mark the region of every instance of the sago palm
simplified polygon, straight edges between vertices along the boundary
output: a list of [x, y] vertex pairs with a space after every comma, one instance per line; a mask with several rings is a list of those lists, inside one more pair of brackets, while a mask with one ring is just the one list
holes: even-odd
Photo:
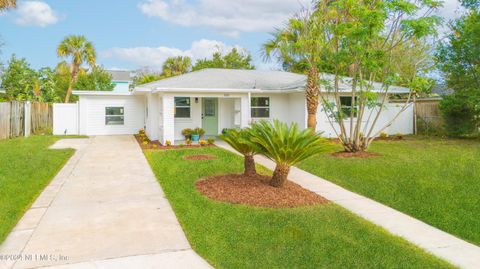
[[250, 138], [250, 133], [248, 129], [237, 130], [231, 129], [233, 130], [229, 130], [224, 134], [219, 137], [233, 148], [244, 156], [244, 175], [248, 176], [252, 176], [256, 174], [255, 162], [254, 161], [254, 156], [257, 152], [251, 142], [249, 142]]
[[69, 84], [65, 98], [65, 103], [69, 102], [73, 86], [77, 78], [82, 64], [87, 63], [92, 67], [94, 67], [96, 59], [96, 53], [92, 43], [86, 39], [83, 35], [75, 36], [77, 35], [71, 35], [66, 37], [59, 45], [57, 49], [57, 55], [62, 58], [67, 58], [71, 57], [71, 61], [70, 74], [71, 75]]
[[16, 7], [16, 0], [0, 0], [0, 11], [5, 9], [14, 8]]
[[163, 75], [166, 77], [170, 77], [180, 75], [186, 73], [190, 71], [192, 66], [190, 57], [184, 56], [179, 56], [177, 57], [171, 57], [167, 59], [164, 63], [162, 68], [163, 70]]
[[296, 164], [310, 157], [325, 151], [326, 147], [326, 141], [318, 134], [311, 131], [311, 129], [300, 130], [296, 124], [288, 125], [277, 120], [273, 122], [261, 121], [252, 125], [250, 141], [256, 145], [261, 154], [275, 162], [276, 166], [270, 184], [275, 187], [281, 187], [287, 179], [291, 166]]

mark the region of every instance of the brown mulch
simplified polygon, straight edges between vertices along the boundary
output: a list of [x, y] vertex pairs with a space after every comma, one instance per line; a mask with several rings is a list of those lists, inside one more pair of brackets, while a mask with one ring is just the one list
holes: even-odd
[[183, 157], [186, 160], [213, 160], [217, 158], [216, 156], [208, 154], [200, 154], [196, 155], [187, 155]]
[[[179, 149], [186, 148], [186, 149], [191, 148], [212, 147], [216, 146], [214, 145], [208, 144], [204, 146], [198, 145], [199, 144], [193, 145], [181, 145], [183, 146], [177, 145], [172, 145], [170, 146], [162, 145], [158, 140], [152, 141], [145, 137], [146, 136], [141, 136], [137, 134], [135, 137], [139, 145], [142, 149], [157, 150], [175, 149]], [[147, 144], [142, 143], [147, 140]]]
[[275, 208], [290, 208], [326, 204], [328, 200], [290, 181], [285, 182], [284, 186], [280, 188], [273, 187], [268, 184], [270, 177], [259, 175], [252, 177], [247, 177], [242, 174], [228, 174], [230, 175], [213, 176], [205, 178], [196, 182], [196, 187], [199, 192], [211, 199], [226, 202], [237, 204], [243, 204], [262, 207]]
[[381, 156], [380, 154], [368, 152], [354, 152], [356, 153], [348, 152], [336, 152], [331, 154], [332, 156], [340, 158], [366, 158], [377, 157]]

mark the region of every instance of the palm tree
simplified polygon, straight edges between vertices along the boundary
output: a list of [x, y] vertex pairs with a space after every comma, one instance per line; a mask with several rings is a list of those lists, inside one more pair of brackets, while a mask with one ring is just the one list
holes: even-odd
[[262, 51], [267, 61], [273, 56], [283, 63], [284, 68], [292, 72], [307, 73], [307, 81], [305, 94], [306, 98], [308, 116], [307, 127], [316, 130], [316, 117], [319, 101], [319, 94], [320, 90], [319, 85], [319, 54], [322, 48], [322, 41], [320, 33], [320, 25], [317, 20], [317, 16], [310, 15], [307, 11], [305, 14], [301, 14], [296, 17], [291, 19], [283, 29], [279, 29], [273, 34], [273, 38], [262, 45]]
[[180, 56], [176, 57], [171, 57], [167, 59], [164, 63], [162, 67], [163, 71], [163, 75], [166, 77], [170, 77], [180, 75], [186, 73], [190, 71], [192, 67], [191, 60], [189, 57], [185, 56]]
[[94, 67], [96, 59], [96, 53], [92, 43], [86, 39], [83, 35], [71, 35], [66, 37], [59, 45], [57, 49], [57, 54], [59, 57], [66, 58], [71, 57], [72, 60], [70, 68], [70, 73], [71, 77], [65, 98], [65, 103], [69, 102], [73, 86], [76, 80], [82, 64], [86, 62], [92, 67]]
[[229, 144], [233, 148], [244, 156], [244, 176], [252, 176], [256, 175], [256, 171], [254, 159], [254, 155], [258, 153], [257, 152], [251, 142], [249, 142], [250, 138], [250, 133], [248, 129], [238, 130], [231, 129], [233, 130], [228, 130], [225, 134], [220, 136], [220, 138]]
[[325, 151], [326, 147], [325, 139], [321, 137], [318, 133], [314, 133], [310, 129], [300, 130], [296, 124], [288, 125], [275, 119], [273, 123], [266, 121], [261, 121], [252, 125], [250, 141], [256, 145], [260, 153], [275, 162], [276, 166], [269, 185], [276, 187], [282, 187], [287, 179], [291, 166], [296, 164], [310, 157]]
[[0, 11], [5, 9], [14, 8], [16, 7], [16, 0], [0, 0]]

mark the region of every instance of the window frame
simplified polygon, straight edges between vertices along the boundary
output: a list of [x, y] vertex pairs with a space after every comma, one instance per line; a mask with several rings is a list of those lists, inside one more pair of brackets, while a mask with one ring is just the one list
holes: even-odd
[[[177, 119], [191, 119], [191, 110], [192, 112], [191, 105], [191, 98], [189, 97], [174, 97], [174, 118]], [[189, 113], [188, 117], [181, 117], [177, 116], [177, 108], [188, 108]], [[177, 99], [187, 99], [188, 101], [188, 106], [186, 105], [177, 105]]]
[[[353, 118], [357, 118], [358, 112], [358, 98], [359, 97], [355, 96], [355, 106], [353, 107], [351, 103], [352, 96], [340, 96], [340, 110], [342, 111], [345, 116], [343, 119], [350, 119], [351, 110], [354, 109], [354, 111]], [[349, 100], [350, 105], [346, 105], [342, 104], [342, 99], [347, 100]]]
[[[125, 107], [123, 106], [105, 106], [105, 125], [108, 126], [124, 126], [125, 124]], [[110, 124], [108, 119], [112, 119], [110, 118], [121, 118], [121, 123]], [[110, 109], [120, 109], [120, 114], [111, 114], [111, 115], [106, 112]]]
[[253, 99], [258, 98], [256, 99], [262, 98], [266, 98], [267, 100], [267, 105], [263, 106], [258, 106], [260, 105], [254, 106], [251, 105], [251, 107], [250, 111], [251, 115], [255, 114], [253, 113], [254, 109], [267, 109], [266, 111], [268, 112], [268, 116], [262, 117], [256, 117], [252, 116], [252, 118], [259, 119], [269, 119], [271, 115], [270, 112], [270, 107], [271, 103], [270, 101], [270, 97], [264, 96], [255, 96], [250, 98], [250, 104], [254, 103], [253, 102]]

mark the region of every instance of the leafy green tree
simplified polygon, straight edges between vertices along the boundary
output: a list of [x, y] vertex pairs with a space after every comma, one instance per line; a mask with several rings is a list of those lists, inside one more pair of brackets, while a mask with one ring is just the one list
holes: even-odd
[[250, 54], [246, 53], [239, 52], [235, 47], [228, 53], [223, 56], [220, 52], [216, 52], [212, 55], [212, 59], [202, 59], [197, 61], [191, 70], [196, 71], [207, 68], [212, 68], [235, 69], [244, 69], [251, 70], [256, 68], [252, 63], [252, 58]]
[[81, 65], [84, 63], [88, 63], [93, 69], [96, 59], [96, 53], [92, 43], [86, 39], [83, 35], [75, 36], [77, 35], [71, 35], [66, 37], [59, 45], [57, 49], [57, 55], [62, 58], [71, 58], [71, 68], [70, 72], [71, 76], [68, 88], [65, 97], [65, 103], [69, 103], [71, 94], [74, 84], [77, 80]]
[[55, 71], [50, 68], [46, 67], [39, 70], [37, 76], [37, 82], [34, 88], [34, 90], [36, 86], [38, 89], [38, 93], [36, 93], [36, 99], [41, 102], [52, 103], [61, 102], [61, 98], [57, 93], [57, 75]]
[[140, 85], [152, 82], [166, 78], [161, 74], [157, 74], [149, 73], [151, 74], [145, 73], [147, 74], [140, 74], [134, 77], [133, 82], [134, 85]]
[[440, 108], [446, 123], [446, 129], [449, 134], [453, 136], [463, 136], [467, 135], [478, 134], [480, 125], [480, 17], [480, 13], [479, 9], [480, 1], [468, 0], [461, 2], [468, 11], [458, 19], [450, 23], [450, 32], [445, 42], [439, 45], [435, 56], [439, 68], [442, 73], [447, 86], [455, 91], [452, 95], [444, 97], [440, 104]]
[[75, 84], [75, 89], [80, 90], [108, 91], [112, 91], [115, 86], [112, 82], [112, 75], [100, 66], [93, 66], [92, 69], [86, 72], [83, 72], [79, 75]]
[[36, 83], [37, 79], [37, 75], [35, 71], [30, 66], [28, 62], [23, 58], [19, 59], [14, 55], [12, 55], [6, 67], [1, 76], [1, 84], [0, 88], [4, 88], [6, 92], [7, 99], [14, 100], [34, 100], [34, 87]]
[[256, 170], [255, 166], [254, 155], [258, 153], [255, 148], [250, 141], [250, 133], [249, 129], [245, 129], [239, 130], [231, 129], [224, 134], [219, 137], [229, 144], [233, 148], [244, 156], [244, 176], [252, 176], [256, 175]]
[[[435, 35], [437, 26], [442, 22], [434, 13], [443, 3], [439, 0], [420, 1], [412, 0], [389, 1], [385, 0], [374, 1], [360, 0], [337, 0], [333, 1], [318, 1], [314, 12], [315, 22], [321, 33], [318, 37], [322, 39], [322, 44], [326, 44], [319, 52], [318, 58], [326, 62], [326, 66], [333, 66], [333, 79], [327, 78], [321, 78], [320, 83], [328, 94], [319, 96], [324, 110], [329, 116], [329, 122], [346, 151], [354, 152], [367, 150], [372, 141], [383, 131], [394, 122], [399, 115], [409, 106], [412, 96], [418, 92], [429, 88], [426, 80], [418, 76], [421, 74], [420, 64], [426, 60], [414, 57], [404, 63], [400, 61], [413, 51], [411, 46], [415, 40], [423, 41]], [[411, 89], [400, 111], [392, 119], [382, 126], [378, 126], [380, 116], [385, 109], [391, 86], [397, 84], [402, 84]], [[351, 93], [351, 109], [343, 110], [340, 96], [346, 91], [342, 88], [346, 83]], [[398, 71], [398, 63], [412, 76], [400, 78]], [[380, 91], [374, 89], [379, 88], [375, 82], [380, 82]], [[344, 74], [348, 74], [351, 79], [344, 78]]]
[[311, 131], [310, 129], [300, 130], [296, 124], [288, 125], [277, 120], [273, 122], [263, 121], [253, 124], [251, 128], [249, 141], [255, 145], [259, 152], [276, 163], [276, 167], [270, 182], [273, 187], [282, 187], [287, 179], [290, 169], [290, 167], [306, 159], [326, 151], [326, 140], [318, 134]]
[[185, 73], [190, 72], [190, 71], [192, 67], [191, 60], [189, 57], [185, 56], [180, 56], [176, 57], [171, 57], [167, 59], [164, 63], [162, 67], [162, 75], [165, 77], [170, 77], [180, 75]]

